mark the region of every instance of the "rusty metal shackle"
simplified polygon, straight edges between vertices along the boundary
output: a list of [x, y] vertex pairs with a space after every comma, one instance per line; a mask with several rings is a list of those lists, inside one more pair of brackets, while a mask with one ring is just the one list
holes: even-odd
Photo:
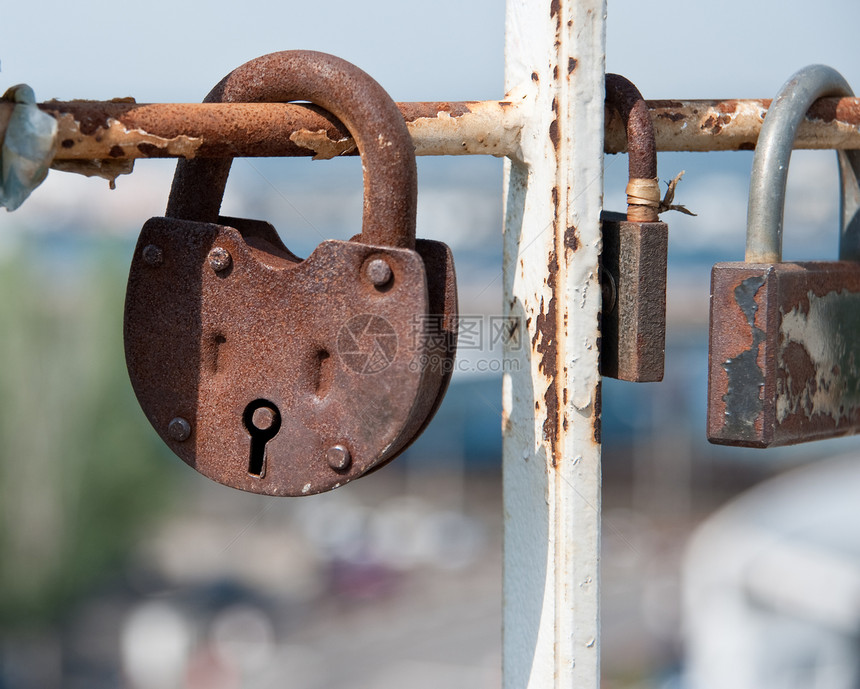
[[660, 203], [659, 181], [657, 175], [657, 161], [654, 129], [647, 103], [635, 85], [623, 76], [609, 73], [605, 77], [606, 106], [618, 113], [624, 123], [627, 138], [629, 179], [627, 189], [628, 201], [627, 220], [633, 222], [657, 222]]
[[[417, 173], [413, 144], [403, 117], [388, 93], [369, 75], [351, 63], [329, 54], [313, 51], [283, 51], [265, 55], [245, 63], [230, 73], [210, 91], [203, 102], [272, 102], [309, 101], [325, 109], [341, 120], [353, 137], [362, 159], [364, 187], [364, 205], [361, 241], [368, 244], [414, 249], [417, 197]], [[166, 212], [167, 217], [216, 223], [232, 159], [179, 159]]]

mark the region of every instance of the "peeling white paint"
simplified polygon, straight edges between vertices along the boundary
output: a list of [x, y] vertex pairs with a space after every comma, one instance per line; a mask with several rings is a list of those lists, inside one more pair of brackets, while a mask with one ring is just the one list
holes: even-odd
[[325, 130], [313, 131], [303, 129], [293, 132], [290, 136], [290, 140], [298, 146], [314, 151], [313, 160], [324, 160], [350, 153], [355, 150], [356, 144], [350, 136], [334, 141], [329, 138]]
[[[703, 151], [736, 150], [743, 145], [755, 145], [767, 110], [761, 100], [729, 100], [674, 100], [667, 104], [660, 104], [652, 109], [657, 149], [661, 151]], [[857, 149], [860, 138], [860, 129], [847, 121], [805, 118], [800, 124], [794, 144], [794, 149]], [[626, 151], [626, 138], [620, 118], [615, 117], [610, 120], [606, 135], [606, 150], [613, 153]]]
[[[807, 296], [809, 303], [808, 311], [796, 307], [787, 313], [781, 314], [779, 348], [777, 354], [777, 365], [786, 375], [777, 379], [776, 417], [780, 423], [790, 416], [800, 413], [811, 419], [815, 415], [831, 416], [837, 424], [850, 417], [860, 404], [860, 343], [857, 338], [860, 309], [860, 294], [844, 291], [834, 292], [818, 297], [810, 291]], [[798, 356], [807, 360], [814, 368], [814, 377], [808, 380], [801, 380], [793, 374]]]
[[438, 112], [435, 117], [419, 118], [406, 124], [415, 144], [416, 155], [444, 155], [487, 154], [499, 157], [506, 156], [519, 157], [523, 113], [516, 101], [511, 101], [510, 105], [491, 101], [468, 103], [469, 112], [453, 116], [448, 112]]
[[106, 121], [107, 127], [99, 126], [93, 133], [85, 134], [80, 130], [80, 125], [71, 113], [65, 113], [57, 117], [61, 140], [73, 142], [68, 146], [63, 145], [64, 157], [75, 155], [75, 159], [87, 161], [94, 160], [130, 157], [135, 158], [140, 156], [138, 146], [149, 145], [166, 151], [172, 156], [181, 156], [189, 159], [194, 158], [203, 141], [201, 137], [191, 137], [183, 134], [170, 138], [166, 138], [151, 134], [139, 128], [128, 128], [118, 120], [110, 118]]

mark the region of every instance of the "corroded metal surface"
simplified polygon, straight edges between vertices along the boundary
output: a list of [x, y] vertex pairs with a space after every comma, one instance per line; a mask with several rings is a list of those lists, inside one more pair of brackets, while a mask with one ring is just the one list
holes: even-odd
[[[428, 381], [422, 361], [429, 351], [427, 334], [416, 327], [414, 313], [428, 313], [423, 263], [416, 252], [347, 242], [325, 241], [303, 263], [291, 260], [267, 225], [226, 219], [220, 225], [155, 217], [144, 228], [131, 273], [127, 300], [126, 337], [130, 376], [143, 410], [166, 443], [187, 463], [213, 480], [245, 490], [274, 495], [297, 495], [321, 492], [356, 478], [386, 459], [415, 434], [413, 416]], [[269, 403], [280, 413], [280, 430], [266, 443], [264, 460], [252, 471], [253, 434], [244, 420], [245, 411], [258, 399]], [[367, 263], [383, 257], [395, 273], [391, 288], [381, 291], [362, 275]], [[326, 453], [338, 444], [348, 448], [353, 461], [345, 471], [332, 470]], [[233, 258], [231, 267], [219, 273], [210, 268], [206, 257], [214, 246], [228, 250]], [[158, 267], [147, 266], [136, 258], [144, 245], [160, 246], [165, 256]], [[167, 431], [174, 417], [186, 419], [192, 428], [188, 439], [178, 440]]]
[[811, 262], [764, 264], [732, 263], [717, 264], [712, 274], [711, 329], [710, 342], [708, 436], [713, 443], [759, 447], [776, 446], [860, 432], [860, 264], [849, 262]]
[[[310, 51], [284, 51], [263, 56], [242, 65], [219, 82], [206, 97], [206, 102], [245, 102], [307, 100], [325, 108], [345, 124], [353, 136], [362, 158], [364, 173], [364, 215], [362, 225], [362, 242], [404, 248], [414, 248], [417, 175], [413, 146], [404, 122], [395, 104], [377, 82], [353, 65], [331, 55]], [[217, 220], [222, 194], [206, 193], [211, 189], [223, 189], [233, 160], [227, 159], [179, 160], [167, 210], [167, 216], [211, 222]]]
[[[40, 107], [58, 118], [60, 148], [56, 159], [125, 159], [159, 157], [201, 157], [313, 156], [318, 159], [359, 154], [349, 131], [337, 118], [318, 106], [295, 103], [172, 103], [162, 104], [119, 102], [70, 101], [42, 103]], [[509, 101], [401, 103], [397, 104], [412, 137], [417, 155], [450, 155], [481, 154], [504, 156], [517, 150], [522, 115]], [[0, 132], [4, 127], [4, 112], [12, 110], [0, 102]]]
[[652, 119], [646, 102], [634, 84], [622, 76], [615, 74], [606, 74], [606, 110], [617, 112], [624, 126], [625, 138], [628, 154], [629, 178], [653, 178], [657, 176], [657, 166], [655, 136]]
[[[648, 208], [634, 202], [639, 199], [628, 198], [628, 214], [602, 213], [602, 231], [603, 245], [601, 259], [604, 283], [610, 283], [615, 294], [614, 303], [603, 304], [601, 320], [601, 373], [605, 376], [633, 382], [652, 382], [662, 380], [664, 371], [668, 226], [658, 221], [657, 204]], [[650, 184], [659, 197], [656, 148], [650, 114], [638, 89], [623, 76], [606, 74], [606, 101], [609, 108], [618, 111], [626, 124], [629, 143], [629, 179]], [[652, 221], [636, 223], [632, 220], [646, 218]]]
[[[58, 119], [60, 147], [55, 160], [131, 159], [155, 157], [203, 157], [312, 156], [319, 158], [358, 154], [346, 128], [320, 108], [303, 104], [275, 103], [168, 103], [162, 104], [104, 101], [50, 101], [39, 105]], [[521, 158], [520, 132], [526, 112], [515, 101], [407, 102], [397, 104], [414, 142], [416, 155], [489, 155]], [[646, 100], [654, 124], [657, 151], [753, 150], [770, 99], [729, 99], [725, 100]], [[860, 149], [860, 98], [827, 98], [816, 102], [799, 128], [795, 149]], [[606, 153], [626, 152], [627, 141], [623, 121], [613, 108], [606, 108]], [[0, 103], [0, 133], [11, 113], [11, 104]]]
[[661, 222], [643, 223], [628, 222], [622, 214], [604, 213], [602, 225], [603, 247], [601, 257], [603, 269], [615, 292], [614, 303], [605, 303], [602, 311], [601, 324], [601, 372], [604, 376], [634, 382], [654, 382], [662, 380], [664, 372], [666, 319], [666, 295], [668, 232], [667, 225]]
[[[819, 97], [853, 93], [841, 74], [824, 65], [809, 65], [793, 74], [775, 97], [757, 144], [751, 176], [745, 263], [717, 263], [712, 274], [708, 408], [708, 437], [714, 443], [760, 447], [790, 444], [860, 432], [860, 262], [851, 259], [838, 262], [781, 263], [783, 213], [789, 162], [798, 127]], [[857, 194], [856, 157], [839, 152], [842, 200], [840, 258], [856, 258], [856, 229], [854, 225]]]
[[[647, 101], [654, 124], [657, 151], [709, 151], [754, 150], [765, 114], [773, 101], [767, 99], [655, 100]], [[794, 147], [800, 149], [860, 149], [860, 98], [825, 98], [817, 102], [809, 111], [800, 126]], [[607, 109], [607, 121], [605, 147], [607, 153], [624, 152], [626, 148], [624, 126], [620, 118]]]
[[[216, 481], [244, 490], [272, 495], [304, 495], [332, 489], [385, 464], [411, 443], [433, 416], [450, 378], [456, 341], [456, 287], [450, 250], [438, 242], [415, 240], [415, 163], [405, 125], [387, 95], [358, 69], [332, 56], [304, 52], [268, 55], [233, 72], [211, 95], [313, 98], [331, 79], [349, 79], [325, 103], [352, 125], [355, 93], [372, 101], [355, 127], [357, 146], [366, 159], [365, 214], [362, 234], [348, 242], [326, 241], [303, 262], [291, 254], [268, 223], [217, 216], [208, 223], [192, 216], [217, 214], [229, 166], [217, 161], [180, 161], [166, 218], [153, 218], [143, 228], [131, 269], [126, 306], [125, 341], [130, 377], [144, 411], [161, 437], [185, 462]], [[188, 433], [171, 433], [177, 417], [185, 421]], [[390, 184], [385, 194], [370, 192], [379, 186], [376, 174]], [[388, 280], [380, 280], [382, 263], [388, 268]]]
[[601, 511], [599, 330], [600, 286], [598, 271], [603, 163], [604, 28], [605, 0], [508, 0], [507, 6], [506, 95], [526, 111], [519, 153], [506, 162], [506, 212], [504, 246], [504, 314], [511, 324], [506, 339], [502, 413], [505, 535], [504, 560], [504, 625], [502, 686], [506, 689], [599, 688], [599, 559]]

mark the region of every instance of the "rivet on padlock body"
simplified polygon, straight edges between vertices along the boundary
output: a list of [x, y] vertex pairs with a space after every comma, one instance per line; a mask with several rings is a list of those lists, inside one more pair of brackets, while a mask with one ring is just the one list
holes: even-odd
[[784, 445], [860, 432], [860, 252], [858, 220], [860, 157], [856, 151], [838, 153], [842, 192], [840, 262], [781, 262], [784, 200], [789, 160], [797, 129], [809, 107], [820, 97], [853, 95], [843, 77], [829, 67], [814, 65], [797, 72], [783, 87], [766, 114], [755, 152], [750, 188], [745, 263], [718, 263], [712, 271], [709, 362], [708, 437], [713, 443], [757, 447]]
[[[442, 243], [415, 239], [416, 180], [414, 150], [402, 116], [384, 90], [363, 71], [333, 56], [306, 51], [292, 51], [264, 56], [233, 70], [206, 99], [245, 102], [311, 100], [341, 119], [354, 137], [364, 165], [365, 208], [361, 234], [350, 241], [325, 241], [303, 262], [287, 249], [269, 223], [217, 216], [231, 160], [180, 160], [165, 218], [153, 218], [144, 225], [130, 272], [125, 325], [126, 353], [130, 376], [143, 410], [164, 441], [187, 463], [214, 480], [247, 491], [275, 495], [310, 495], [342, 485], [389, 461], [415, 439], [437, 408], [451, 374], [456, 336], [456, 288], [450, 251]], [[173, 418], [187, 420], [189, 431], [181, 441], [167, 430]], [[160, 250], [161, 262], [145, 260], [150, 245]], [[444, 365], [427, 366], [432, 359]]]
[[605, 212], [601, 214], [603, 247], [601, 257], [604, 283], [606, 287], [601, 322], [601, 374], [608, 377], [637, 382], [662, 381], [664, 371], [668, 226], [658, 219], [660, 196], [654, 132], [647, 105], [636, 87], [625, 78], [614, 74], [606, 74], [606, 105], [621, 115], [627, 131], [629, 171], [627, 215]]

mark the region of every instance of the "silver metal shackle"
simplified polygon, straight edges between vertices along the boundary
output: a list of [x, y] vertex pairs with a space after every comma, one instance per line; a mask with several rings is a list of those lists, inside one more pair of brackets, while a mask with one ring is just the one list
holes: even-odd
[[[821, 97], [853, 97], [853, 91], [839, 72], [825, 65], [810, 65], [796, 72], [782, 87], [770, 106], [764, 120], [755, 150], [751, 176], [747, 224], [746, 263], [772, 263], [781, 261], [785, 194], [789, 162], [798, 128], [812, 104]], [[860, 186], [860, 151], [837, 151], [841, 183], [840, 232], [840, 260], [860, 260]]]

